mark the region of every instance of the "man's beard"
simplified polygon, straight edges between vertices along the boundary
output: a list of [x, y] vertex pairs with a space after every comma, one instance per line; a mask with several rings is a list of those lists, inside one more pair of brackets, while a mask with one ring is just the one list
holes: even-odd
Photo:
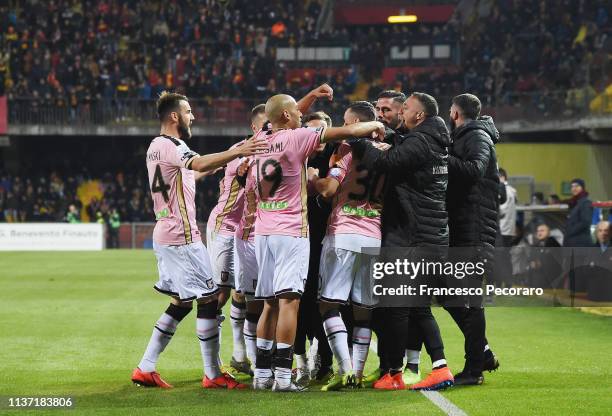
[[452, 119], [450, 119], [450, 131], [453, 132], [456, 128], [456, 124], [454, 120]]
[[181, 120], [179, 122], [178, 129], [179, 135], [182, 140], [186, 140], [191, 138], [191, 132], [189, 126]]

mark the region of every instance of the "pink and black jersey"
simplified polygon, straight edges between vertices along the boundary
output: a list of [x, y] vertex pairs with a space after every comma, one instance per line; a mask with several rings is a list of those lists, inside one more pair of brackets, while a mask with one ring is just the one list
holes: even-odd
[[383, 175], [368, 171], [364, 166], [359, 164], [359, 160], [354, 159], [349, 145], [343, 142], [336, 153], [339, 158], [326, 176], [338, 180], [340, 186], [333, 200], [333, 207], [328, 222], [327, 235], [348, 234], [356, 234], [374, 238], [381, 239], [380, 220], [382, 205], [382, 191], [384, 184]]
[[147, 151], [146, 162], [156, 221], [153, 236], [155, 242], [166, 245], [185, 245], [202, 240], [196, 222], [195, 195], [195, 176], [193, 171], [189, 169], [193, 160], [200, 155], [192, 151], [181, 139], [165, 135], [154, 138]]
[[[226, 165], [224, 176], [220, 182], [220, 196], [217, 204], [212, 210], [208, 220], [207, 226], [216, 233], [227, 236], [233, 236], [240, 220], [242, 216], [244, 201], [244, 190], [239, 184], [236, 176], [238, 168], [242, 161], [241, 157], [233, 160]], [[245, 142], [243, 141], [231, 147], [234, 148], [241, 145]]]
[[[242, 215], [236, 230], [235, 237], [247, 241], [254, 241], [255, 222], [257, 207], [257, 199], [255, 178], [253, 175], [247, 174], [244, 190], [244, 201]], [[254, 162], [252, 162], [250, 169], [254, 169]]]
[[324, 128], [298, 128], [275, 131], [260, 131], [257, 136], [266, 138], [270, 145], [265, 152], [254, 156], [255, 163], [250, 172], [255, 181], [258, 199], [256, 219], [256, 235], [281, 235], [303, 237], [308, 237], [307, 202], [307, 159], [317, 148], [324, 134]]

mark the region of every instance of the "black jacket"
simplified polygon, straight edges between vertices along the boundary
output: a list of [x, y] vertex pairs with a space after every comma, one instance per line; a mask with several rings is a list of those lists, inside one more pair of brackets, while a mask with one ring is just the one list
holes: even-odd
[[564, 247], [590, 247], [593, 243], [591, 237], [591, 227], [593, 212], [592, 203], [585, 191], [584, 195], [578, 198], [574, 206], [570, 208], [566, 226], [564, 242]]
[[483, 116], [476, 120], [470, 121], [451, 132], [452, 143], [450, 147], [447, 204], [449, 219], [450, 246], [494, 247], [498, 220], [499, 196], [499, 181], [495, 145], [499, 140], [499, 134], [490, 116]]
[[352, 144], [354, 155], [358, 158], [370, 169], [385, 173], [387, 180], [385, 191], [381, 221], [383, 247], [415, 247], [448, 246], [448, 234], [446, 205], [445, 200], [447, 184], [447, 171], [449, 135], [446, 125], [440, 117], [430, 117], [406, 134], [395, 138], [396, 145], [386, 151], [380, 151], [365, 140], [359, 140]]

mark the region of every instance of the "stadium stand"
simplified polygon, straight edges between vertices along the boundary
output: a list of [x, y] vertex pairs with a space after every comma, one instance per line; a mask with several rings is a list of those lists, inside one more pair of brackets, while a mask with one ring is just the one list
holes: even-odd
[[[604, 0], [550, 2], [508, 1], [460, 1], [452, 17], [447, 23], [420, 24], [416, 26], [358, 25], [323, 26], [320, 20], [327, 1], [289, 1], [235, 0], [226, 8], [223, 2], [114, 2], [95, 0], [84, 2], [29, 2], [27, 7], [0, 7], [0, 45], [0, 95], [8, 94], [11, 121], [19, 123], [109, 122], [152, 118], [149, 103], [162, 89], [174, 89], [195, 98], [203, 120], [239, 118], [253, 104], [279, 89], [298, 96], [320, 82], [332, 82], [338, 98], [325, 111], [337, 113], [359, 83], [366, 83], [369, 100], [381, 89], [426, 90], [437, 96], [449, 96], [466, 89], [480, 95], [486, 105], [500, 106], [512, 117], [552, 114], [610, 110], [609, 89], [610, 16]], [[431, 59], [422, 61], [428, 68], [390, 64], [381, 72], [380, 62], [391, 63], [388, 47], [405, 47], [421, 40], [442, 42], [457, 38], [462, 52], [450, 65], [432, 65]], [[328, 71], [309, 71], [306, 64], [277, 62], [277, 48], [315, 45], [342, 45], [350, 49], [350, 64], [345, 60], [324, 63]], [[360, 2], [339, 2], [347, 8]], [[523, 113], [512, 112], [512, 107], [522, 107]]]

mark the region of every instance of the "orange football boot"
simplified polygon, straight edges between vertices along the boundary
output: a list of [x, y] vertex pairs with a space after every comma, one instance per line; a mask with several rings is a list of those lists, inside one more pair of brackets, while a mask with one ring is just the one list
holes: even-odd
[[409, 390], [439, 390], [444, 389], [453, 385], [454, 381], [453, 375], [448, 367], [444, 367], [435, 369], [423, 380], [418, 383], [409, 386]]
[[402, 390], [406, 388], [404, 381], [403, 382], [402, 371], [392, 376], [391, 374], [387, 373], [373, 384], [373, 389], [390, 390]]
[[172, 388], [173, 386], [163, 380], [157, 372], [142, 372], [139, 368], [135, 368], [132, 373], [131, 379], [133, 383], [142, 386], [149, 387]]
[[240, 383], [233, 377], [227, 373], [223, 373], [222, 375], [212, 380], [205, 376], [202, 381], [202, 387], [206, 389], [220, 388], [223, 389], [244, 389], [249, 388], [247, 384]]

